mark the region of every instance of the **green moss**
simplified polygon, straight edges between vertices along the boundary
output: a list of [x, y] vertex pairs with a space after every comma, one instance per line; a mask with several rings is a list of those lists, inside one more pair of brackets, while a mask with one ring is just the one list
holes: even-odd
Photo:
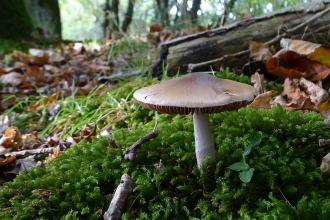
[[[318, 219], [325, 219], [330, 214], [328, 192], [329, 179], [323, 176], [318, 168], [321, 159], [327, 152], [318, 146], [318, 138], [329, 138], [330, 133], [324, 129], [323, 119], [317, 114], [286, 111], [281, 107], [275, 107], [270, 110], [257, 110], [250, 108], [245, 108], [238, 111], [211, 115], [211, 123], [216, 149], [217, 163], [211, 173], [216, 181], [216, 188], [208, 194], [202, 193], [206, 178], [200, 178], [195, 156], [192, 117], [177, 115], [172, 116], [160, 114], [158, 128], [159, 136], [144, 144], [138, 153], [135, 161], [129, 162], [123, 160], [124, 150], [141, 137], [152, 130], [155, 121], [150, 121], [133, 129], [118, 129], [112, 132], [118, 148], [109, 148], [108, 139], [95, 139], [92, 144], [82, 142], [76, 145], [42, 168], [33, 169], [29, 174], [20, 174], [13, 182], [9, 182], [0, 188], [0, 219], [35, 219], [39, 218], [50, 219], [100, 219], [99, 210], [106, 210], [110, 202], [106, 200], [105, 195], [112, 193], [117, 186], [123, 173], [129, 173], [136, 185], [134, 191], [129, 198], [122, 219], [191, 219], [195, 218], [210, 219], [308, 219], [312, 216]], [[254, 148], [248, 159], [249, 166], [256, 168], [251, 183], [242, 183], [236, 173], [226, 167], [241, 159], [241, 154], [255, 134], [266, 135], [261, 144]], [[165, 167], [163, 170], [156, 169], [154, 165], [161, 160]]]
[[[15, 180], [0, 187], [0, 219], [102, 219], [101, 211], [105, 212], [110, 203], [105, 196], [114, 192], [123, 173], [128, 173], [136, 185], [125, 206], [123, 219], [312, 219], [327, 219], [330, 213], [330, 200], [328, 196], [329, 179], [322, 175], [318, 167], [323, 156], [328, 153], [327, 149], [318, 146], [318, 140], [322, 138], [330, 138], [330, 132], [324, 128], [323, 118], [319, 114], [287, 111], [278, 105], [269, 110], [246, 108], [236, 111], [210, 115], [210, 122], [216, 149], [217, 164], [212, 164], [207, 159], [203, 165], [204, 175], [200, 177], [195, 155], [192, 116], [158, 114], [158, 130], [159, 136], [144, 144], [138, 151], [136, 158], [133, 162], [128, 162], [123, 159], [125, 149], [152, 130], [155, 124], [154, 112], [137, 106], [132, 99], [132, 93], [144, 84], [157, 83], [152, 80], [145, 82], [137, 80], [108, 91], [107, 99], [101, 98], [82, 106], [83, 111], [88, 112], [99, 106], [97, 102], [102, 102], [102, 108], [108, 109], [103, 124], [111, 123], [111, 137], [119, 148], [114, 148], [106, 138], [94, 139], [92, 143], [82, 142], [74, 146], [44, 167], [33, 169], [30, 173], [18, 175]], [[253, 149], [247, 159], [248, 164], [255, 169], [251, 182], [243, 183], [236, 172], [227, 168], [232, 164], [241, 160], [244, 149], [257, 134], [265, 136], [260, 144]], [[210, 180], [214, 180], [216, 188], [205, 194], [203, 187], [208, 185]], [[233, 77], [238, 81], [248, 81], [246, 77], [225, 73], [223, 78]], [[160, 170], [153, 166], [161, 160], [166, 168]], [[122, 115], [126, 115], [123, 119], [117, 120]]]

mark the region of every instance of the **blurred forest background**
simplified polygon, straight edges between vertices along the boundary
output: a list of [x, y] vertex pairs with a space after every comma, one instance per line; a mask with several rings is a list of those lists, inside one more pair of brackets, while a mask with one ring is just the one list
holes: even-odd
[[[5, 0], [0, 2], [0, 38], [7, 38], [11, 39], [27, 37], [33, 31], [42, 36], [50, 39], [81, 40], [96, 40], [113, 37], [127, 33], [136, 36], [146, 36], [149, 30], [151, 24], [156, 22], [170, 31], [176, 31], [198, 26], [210, 27], [215, 28], [234, 22], [276, 11], [282, 8], [293, 7], [298, 4], [310, 2], [314, 0], [212, 0], [208, 1], [204, 0], [118, 0]], [[34, 38], [39, 37], [34, 34]]]

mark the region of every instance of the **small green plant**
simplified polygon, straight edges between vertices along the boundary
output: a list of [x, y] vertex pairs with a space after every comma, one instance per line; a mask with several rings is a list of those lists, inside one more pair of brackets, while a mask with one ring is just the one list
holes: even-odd
[[261, 135], [257, 135], [249, 144], [242, 154], [242, 160], [243, 161], [234, 163], [228, 167], [229, 169], [240, 172], [239, 173], [239, 177], [241, 181], [245, 183], [250, 182], [253, 175], [255, 169], [250, 167], [246, 162], [245, 158], [246, 158], [247, 155], [249, 155], [253, 147], [254, 147], [260, 144], [262, 139], [265, 136]]

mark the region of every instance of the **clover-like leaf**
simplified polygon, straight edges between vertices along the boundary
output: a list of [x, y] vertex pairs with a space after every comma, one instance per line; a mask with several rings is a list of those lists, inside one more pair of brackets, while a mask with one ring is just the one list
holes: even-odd
[[253, 175], [255, 169], [253, 168], [248, 169], [250, 170], [245, 170], [240, 172], [239, 175], [240, 180], [245, 183], [246, 183], [250, 182]]
[[254, 137], [253, 141], [252, 139], [248, 146], [243, 153], [243, 158], [248, 155], [251, 151], [253, 147], [259, 145], [261, 141], [264, 136], [265, 135], [256, 135], [258, 136]]
[[241, 171], [248, 170], [248, 167], [242, 162], [237, 162], [233, 164], [228, 167], [229, 169], [237, 171]]

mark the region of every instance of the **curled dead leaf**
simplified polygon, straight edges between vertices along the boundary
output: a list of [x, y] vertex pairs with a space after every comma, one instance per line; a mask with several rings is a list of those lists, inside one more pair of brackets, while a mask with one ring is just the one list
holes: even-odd
[[274, 94], [276, 94], [276, 91], [269, 91], [258, 95], [250, 105], [251, 107], [256, 108], [262, 108], [269, 109], [271, 108], [271, 104], [270, 103]]
[[22, 145], [22, 138], [21, 134], [18, 129], [17, 127], [9, 127], [5, 132], [3, 136], [1, 137], [0, 141], [0, 145], [6, 148], [10, 148], [14, 150], [18, 150]]
[[0, 158], [0, 166], [3, 166], [8, 164], [12, 162], [16, 159], [16, 155], [11, 155], [7, 157], [3, 160], [4, 159]]
[[293, 51], [285, 49], [282, 49], [276, 53], [273, 57], [269, 59], [266, 66], [268, 71], [273, 74], [285, 78], [299, 78], [303, 77], [309, 80], [315, 81], [324, 79], [328, 76], [330, 72], [330, 68], [316, 61], [314, 61], [303, 55], [301, 55]]
[[259, 71], [255, 72], [255, 74], [251, 76], [251, 82], [254, 83], [254, 87], [255, 87], [259, 95], [260, 94], [265, 93], [266, 91], [266, 89], [263, 80], [264, 82], [264, 76], [263, 74], [259, 74], [258, 72]]

